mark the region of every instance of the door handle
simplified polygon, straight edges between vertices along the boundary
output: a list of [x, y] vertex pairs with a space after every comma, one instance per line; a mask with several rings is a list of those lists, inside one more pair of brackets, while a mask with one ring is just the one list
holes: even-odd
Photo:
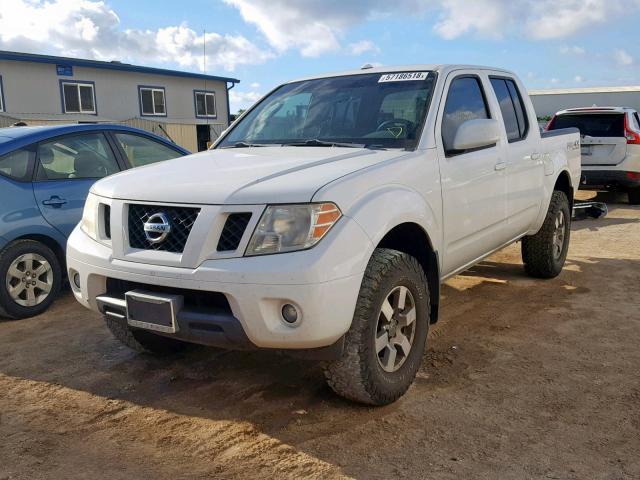
[[53, 196], [48, 199], [43, 201], [42, 200], [42, 204], [46, 206], [50, 206], [55, 208], [59, 208], [68, 202], [64, 199], [57, 196]]
[[507, 165], [507, 162], [501, 162], [503, 161], [496, 163], [494, 167], [495, 170], [498, 171], [506, 169]]

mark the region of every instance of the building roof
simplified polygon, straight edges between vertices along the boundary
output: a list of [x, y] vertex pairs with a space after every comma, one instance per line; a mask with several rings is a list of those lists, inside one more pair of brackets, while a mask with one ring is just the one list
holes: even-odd
[[134, 65], [117, 61], [103, 61], [36, 54], [4, 51], [0, 51], [0, 60], [5, 60], [29, 62], [53, 64], [57, 65], [82, 67], [150, 74], [201, 79], [234, 83], [239, 83], [240, 80], [233, 78], [216, 76], [198, 73]]
[[615, 87], [596, 87], [576, 88], [554, 89], [536, 89], [528, 91], [529, 95], [551, 95], [574, 94], [587, 94], [610, 93], [636, 92], [640, 92], [640, 86], [621, 86]]

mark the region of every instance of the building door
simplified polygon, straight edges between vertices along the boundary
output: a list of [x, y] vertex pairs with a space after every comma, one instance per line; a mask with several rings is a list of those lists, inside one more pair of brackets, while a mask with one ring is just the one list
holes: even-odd
[[197, 145], [198, 151], [203, 151], [208, 149], [209, 144], [211, 141], [211, 131], [209, 125], [196, 125], [197, 131]]

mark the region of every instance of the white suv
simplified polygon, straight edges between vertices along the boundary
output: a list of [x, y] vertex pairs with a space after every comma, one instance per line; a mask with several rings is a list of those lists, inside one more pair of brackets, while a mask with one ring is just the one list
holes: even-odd
[[281, 85], [254, 106], [224, 134], [213, 150], [110, 177], [95, 184], [87, 201], [82, 222], [69, 239], [67, 264], [74, 294], [82, 304], [102, 313], [115, 336], [135, 350], [160, 353], [180, 348], [189, 342], [232, 348], [278, 349], [326, 361], [325, 373], [331, 388], [345, 397], [371, 404], [391, 403], [408, 389], [421, 363], [430, 324], [437, 321], [441, 281], [473, 265], [491, 253], [520, 239], [526, 273], [548, 279], [561, 273], [569, 245], [571, 206], [580, 175], [580, 148], [577, 130], [539, 133], [533, 108], [521, 82], [510, 72], [485, 67], [420, 65], [407, 67], [368, 69], [304, 79]]
[[582, 184], [584, 188], [605, 188], [611, 190], [622, 190], [628, 192], [629, 204], [640, 205], [640, 118], [637, 111], [623, 107], [594, 107], [568, 109], [556, 113], [547, 126], [548, 131], [566, 128], [579, 128], [581, 135], [582, 157]]

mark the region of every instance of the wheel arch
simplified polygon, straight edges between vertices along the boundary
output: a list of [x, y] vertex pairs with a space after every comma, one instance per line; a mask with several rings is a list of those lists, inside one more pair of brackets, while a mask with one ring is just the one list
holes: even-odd
[[561, 171], [556, 180], [553, 190], [557, 190], [561, 191], [565, 193], [569, 201], [570, 211], [573, 207], [574, 201], [574, 196], [575, 190], [572, 184], [571, 176], [567, 170]]
[[430, 316], [430, 324], [437, 323], [438, 318], [440, 291], [440, 271], [438, 255], [428, 234], [421, 225], [413, 222], [403, 222], [390, 229], [377, 244], [375, 248], [387, 248], [397, 250], [412, 256], [417, 259], [425, 272], [427, 279], [430, 296], [430, 303], [431, 307]]
[[66, 258], [64, 248], [59, 242], [59, 241], [50, 236], [36, 233], [26, 234], [13, 239], [6, 244], [5, 248], [21, 240], [31, 240], [36, 241], [45, 245], [53, 251], [60, 264], [63, 274], [63, 278], [66, 271]]

